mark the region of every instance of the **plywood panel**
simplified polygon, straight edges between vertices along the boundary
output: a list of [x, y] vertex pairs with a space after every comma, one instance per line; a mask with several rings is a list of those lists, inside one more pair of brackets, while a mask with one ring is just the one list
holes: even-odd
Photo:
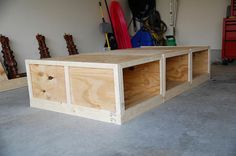
[[81, 68], [71, 67], [69, 68], [70, 78], [70, 83], [72, 99], [72, 104], [87, 107], [115, 112], [115, 97], [114, 78], [114, 74], [112, 69], [107, 69], [85, 68]]
[[166, 63], [166, 77], [167, 81], [175, 81], [173, 82], [180, 81], [188, 81], [188, 55], [180, 55], [182, 56], [177, 56], [169, 58], [167, 58]]
[[206, 50], [207, 51], [202, 51], [193, 53], [193, 78], [196, 78], [197, 77], [208, 73], [208, 51]]
[[62, 103], [66, 103], [66, 95], [65, 82], [64, 67], [60, 66], [56, 66], [38, 65], [30, 65], [30, 70], [32, 83], [32, 87], [33, 97], [46, 100], [59, 102]]
[[125, 104], [125, 108], [127, 109], [137, 104], [153, 97], [160, 94], [160, 70], [159, 61], [155, 61], [157, 62], [153, 62], [145, 64], [144, 64], [129, 68], [125, 68], [123, 71], [124, 83], [124, 88]]
[[1, 63], [0, 64], [0, 81], [8, 80], [7, 76], [3, 67]]
[[27, 81], [26, 77], [21, 77], [23, 78], [18, 78], [9, 80], [1, 81], [0, 84], [0, 92], [12, 90], [19, 88], [21, 88], [27, 86]]

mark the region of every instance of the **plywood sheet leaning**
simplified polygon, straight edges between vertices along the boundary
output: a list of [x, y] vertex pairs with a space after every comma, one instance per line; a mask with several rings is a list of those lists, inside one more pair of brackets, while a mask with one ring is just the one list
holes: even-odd
[[12, 90], [19, 88], [26, 87], [27, 85], [27, 78], [25, 77], [21, 77], [23, 78], [19, 78], [8, 80], [0, 81], [0, 92]]
[[32, 93], [34, 98], [42, 99], [46, 100], [53, 101], [61, 103], [66, 103], [66, 93], [65, 84], [64, 67], [58, 66], [37, 65], [36, 65], [30, 65], [31, 78], [32, 82]]
[[9, 80], [1, 63], [0, 64], [0, 92], [7, 91], [23, 87], [27, 86], [27, 79], [26, 77], [13, 79]]
[[116, 105], [115, 104], [115, 97], [114, 78], [114, 74], [112, 69], [106, 69], [86, 68], [70, 67], [69, 70], [70, 84], [72, 103], [72, 105], [76, 105], [91, 108], [102, 110], [106, 110], [108, 111], [115, 112]]
[[3, 67], [1, 63], [0, 64], [0, 81], [8, 80], [7, 76]]
[[159, 61], [155, 61], [157, 62], [153, 62], [140, 65], [128, 68], [123, 69], [124, 85], [125, 106], [126, 110], [127, 109], [135, 105], [160, 94], [160, 66]]

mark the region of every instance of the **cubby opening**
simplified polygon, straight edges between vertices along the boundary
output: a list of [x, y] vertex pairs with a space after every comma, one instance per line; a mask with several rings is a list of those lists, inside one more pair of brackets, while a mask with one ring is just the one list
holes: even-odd
[[193, 56], [192, 60], [193, 64], [192, 63], [192, 68], [193, 76], [192, 74], [193, 79], [194, 79], [202, 75], [204, 75], [208, 73], [208, 59], [209, 61], [208, 56], [209, 58], [208, 54], [208, 50], [206, 50], [204, 51], [194, 52], [192, 58]]
[[156, 96], [160, 95], [160, 61], [155, 61], [153, 62], [139, 65], [123, 69], [123, 75], [124, 89], [125, 109], [126, 109], [130, 108], [138, 104]]
[[173, 88], [186, 82], [188, 82], [188, 67], [189, 69], [188, 60], [188, 54], [185, 55], [175, 56], [174, 57], [166, 58], [166, 89], [167, 91]]

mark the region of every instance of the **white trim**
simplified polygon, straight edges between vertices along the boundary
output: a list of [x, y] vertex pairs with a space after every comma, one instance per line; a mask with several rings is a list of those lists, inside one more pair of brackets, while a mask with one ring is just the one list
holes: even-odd
[[70, 82], [69, 67], [68, 66], [64, 66], [65, 81], [66, 93], [67, 100], [67, 104], [70, 105], [72, 104], [71, 99], [71, 91]]
[[209, 47], [208, 52], [208, 73], [211, 74], [211, 51]]
[[191, 84], [192, 83], [193, 73], [193, 68], [192, 70], [193, 66], [192, 62], [193, 63], [192, 57], [193, 57], [191, 49], [190, 52], [188, 56], [188, 69], [189, 67], [188, 72], [188, 80]]
[[166, 59], [165, 55], [162, 55], [162, 65], [163, 63], [162, 68], [162, 96], [164, 97], [166, 93]]
[[117, 65], [117, 67], [113, 69], [114, 74], [114, 78], [115, 90], [116, 106], [116, 115], [120, 115], [121, 116], [124, 112], [125, 108], [124, 103], [124, 95], [123, 78], [123, 72], [122, 67], [121, 69], [119, 65]]
[[28, 87], [29, 95], [30, 99], [33, 98], [32, 82], [31, 76], [30, 65], [31, 64], [27, 64], [29, 63], [25, 61], [26, 66], [26, 70], [27, 74], [26, 72], [27, 76]]

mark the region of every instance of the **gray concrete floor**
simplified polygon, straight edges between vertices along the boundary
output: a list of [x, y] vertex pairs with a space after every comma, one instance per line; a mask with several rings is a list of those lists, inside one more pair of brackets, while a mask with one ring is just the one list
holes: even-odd
[[156, 109], [146, 113], [139, 117], [122, 126], [118, 126], [86, 119], [75, 117], [57, 113], [29, 108], [29, 101], [27, 88], [23, 88], [8, 92], [0, 93], [0, 156], [236, 156], [236, 66], [222, 66], [218, 65], [213, 67], [213, 80], [206, 83], [196, 88], [177, 97]]

